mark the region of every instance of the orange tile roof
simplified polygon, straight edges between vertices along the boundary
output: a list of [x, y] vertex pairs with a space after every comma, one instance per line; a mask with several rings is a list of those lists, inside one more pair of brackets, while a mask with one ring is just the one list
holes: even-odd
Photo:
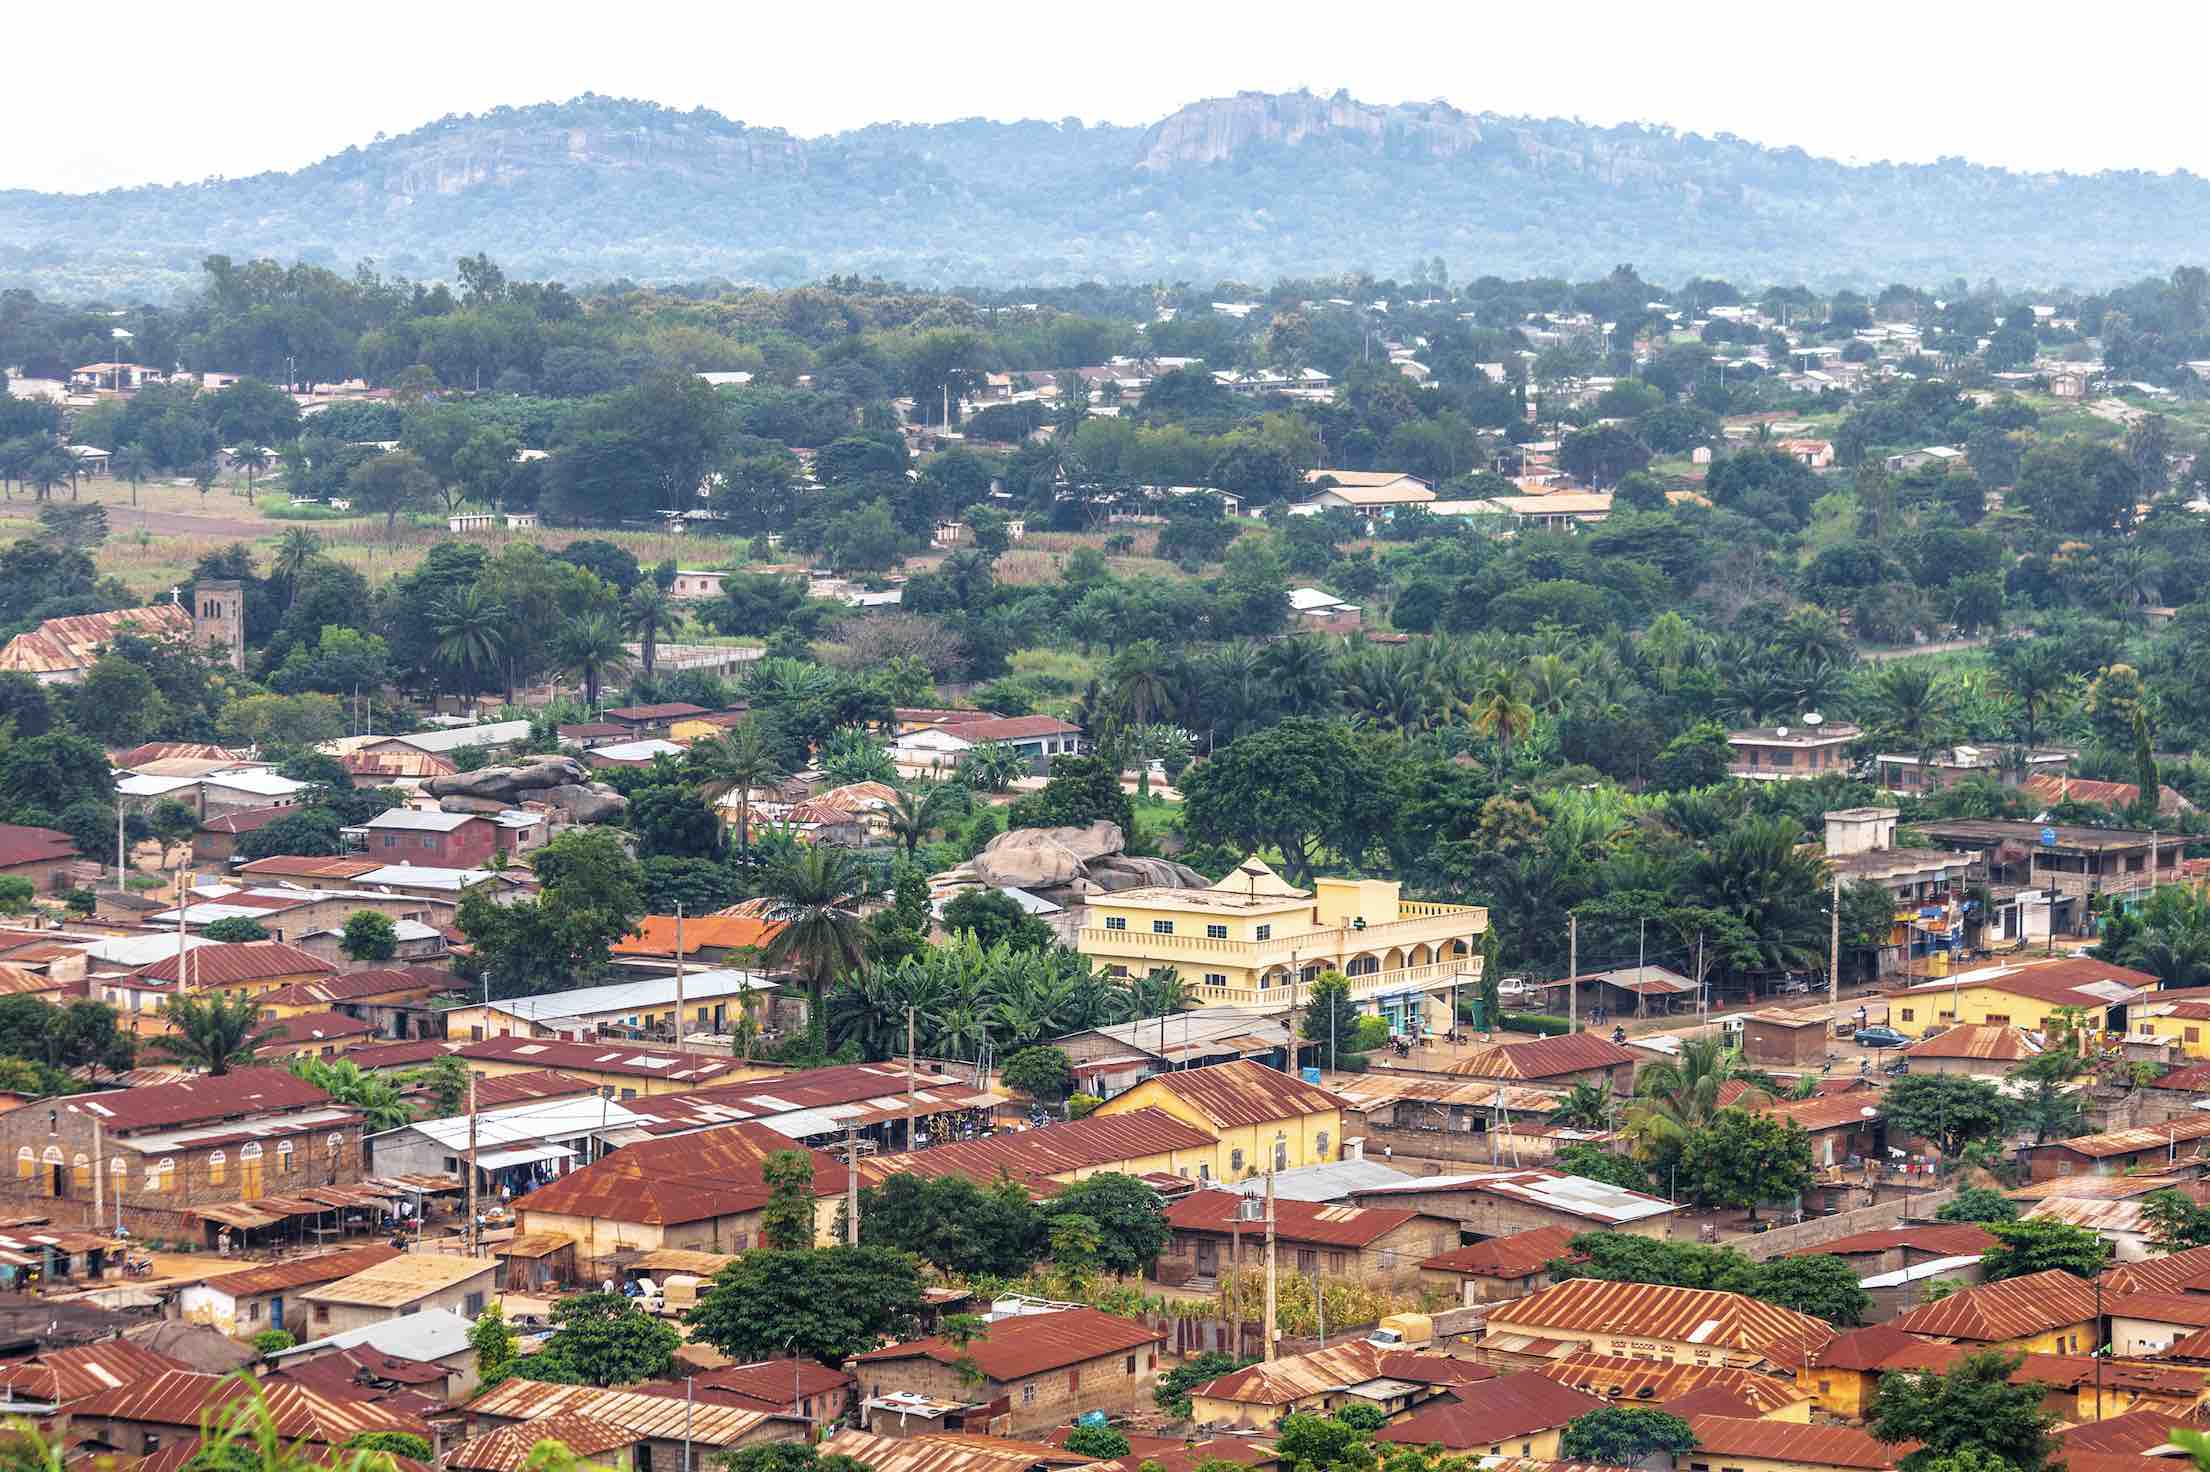
[[165, 639], [190, 640], [194, 626], [190, 611], [177, 604], [161, 603], [144, 607], [48, 619], [0, 647], [0, 670], [36, 674], [60, 674], [91, 667], [103, 648], [124, 634], [159, 640]]
[[2093, 1288], [2083, 1280], [2057, 1269], [1958, 1290], [1951, 1296], [1908, 1312], [1893, 1321], [1896, 1327], [1915, 1334], [1985, 1343], [1996, 1343], [2035, 1335], [2057, 1327], [2090, 1321], [2097, 1317]]
[[[682, 923], [684, 954], [689, 956], [704, 948], [729, 949], [764, 946], [782, 926], [752, 917], [708, 915], [685, 917]], [[669, 956], [675, 955], [676, 917], [650, 914], [639, 923], [638, 932], [615, 943], [610, 949], [616, 955]]]

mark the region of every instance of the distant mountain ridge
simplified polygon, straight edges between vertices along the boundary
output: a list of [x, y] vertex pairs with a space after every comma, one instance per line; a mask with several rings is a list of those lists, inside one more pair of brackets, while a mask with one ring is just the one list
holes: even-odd
[[1442, 102], [1383, 105], [1303, 93], [1238, 95], [1193, 103], [1147, 128], [971, 119], [936, 125], [879, 124], [815, 140], [721, 116], [593, 95], [442, 120], [287, 173], [79, 195], [0, 190], [0, 282], [59, 296], [162, 294], [196, 285], [203, 256], [299, 258], [345, 270], [366, 258], [388, 273], [442, 279], [458, 256], [486, 250], [512, 274], [569, 280], [795, 282], [854, 271], [925, 285], [1009, 285], [1097, 278], [1256, 282], [1364, 268], [1388, 275], [1439, 255], [1454, 274], [1597, 276], [1626, 260], [1660, 281], [1710, 273], [1750, 283], [1928, 284], [1993, 275], [2009, 283], [2105, 285], [2201, 258], [2210, 235], [2210, 183], [2187, 173], [2022, 174], [1963, 163], [1855, 166], [1731, 138], [1465, 112]]

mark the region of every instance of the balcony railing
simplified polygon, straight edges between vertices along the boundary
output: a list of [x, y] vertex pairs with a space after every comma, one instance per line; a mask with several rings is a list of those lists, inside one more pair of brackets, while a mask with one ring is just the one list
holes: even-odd
[[[1365, 1002], [1381, 996], [1410, 991], [1442, 991], [1454, 985], [1472, 986], [1480, 980], [1483, 963], [1478, 955], [1348, 977], [1353, 1002]], [[1195, 1000], [1205, 1005], [1278, 1005], [1285, 1008], [1306, 999], [1309, 982], [1292, 989], [1285, 979], [1281, 985], [1262, 988], [1231, 985], [1192, 984], [1189, 991]]]
[[1209, 961], [1253, 969], [1275, 966], [1340, 965], [1354, 956], [1413, 945], [1446, 946], [1455, 941], [1470, 941], [1488, 928], [1486, 907], [1434, 904], [1400, 905], [1405, 918], [1358, 928], [1347, 925], [1306, 931], [1263, 941], [1251, 941], [1153, 933], [1133, 925], [1126, 930], [1089, 926], [1079, 931], [1078, 947], [1085, 954], [1107, 963], [1125, 958], [1131, 967], [1143, 961], [1165, 964], [1184, 959], [1194, 963]]

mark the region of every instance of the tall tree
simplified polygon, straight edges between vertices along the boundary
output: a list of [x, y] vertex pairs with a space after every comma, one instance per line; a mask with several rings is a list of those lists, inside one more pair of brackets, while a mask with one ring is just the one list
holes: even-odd
[[694, 745], [689, 754], [689, 767], [697, 775], [700, 797], [716, 806], [728, 797], [735, 800], [738, 816], [738, 841], [740, 850], [749, 851], [749, 822], [753, 790], [771, 788], [787, 775], [758, 725], [748, 720], [722, 735]]
[[864, 928], [857, 907], [872, 889], [867, 873], [848, 850], [812, 844], [775, 862], [760, 879], [760, 895], [765, 902], [763, 918], [777, 927], [762, 955], [769, 969], [795, 969], [808, 989], [808, 1028], [818, 1046], [825, 1036], [824, 998], [830, 986], [858, 970], [865, 963]]
[[152, 1040], [153, 1050], [180, 1064], [218, 1076], [252, 1063], [257, 1050], [281, 1034], [278, 1028], [262, 1025], [260, 1007], [254, 998], [213, 993], [198, 995], [180, 994], [165, 999], [160, 1014], [173, 1031]]
[[560, 668], [583, 679], [586, 705], [595, 713], [599, 707], [599, 696], [603, 680], [628, 668], [628, 656], [619, 626], [604, 614], [593, 612], [569, 620], [554, 638], [554, 656]]

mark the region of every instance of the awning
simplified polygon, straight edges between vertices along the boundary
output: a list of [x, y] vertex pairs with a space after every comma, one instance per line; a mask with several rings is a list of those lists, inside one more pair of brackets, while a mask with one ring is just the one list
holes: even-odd
[[381, 1196], [394, 1197], [464, 1191], [466, 1185], [456, 1177], [416, 1173], [389, 1177], [364, 1178], [360, 1185], [375, 1191]]
[[493, 1170], [519, 1165], [573, 1158], [576, 1152], [567, 1147], [555, 1145], [541, 1145], [512, 1148], [479, 1155], [476, 1163], [480, 1169]]
[[652, 1271], [690, 1273], [711, 1276], [738, 1260], [737, 1256], [691, 1249], [661, 1248], [648, 1251], [635, 1259], [629, 1266]]
[[495, 1246], [491, 1249], [494, 1256], [517, 1258], [540, 1258], [548, 1256], [574, 1244], [575, 1239], [570, 1234], [555, 1232], [533, 1232], [520, 1235], [503, 1244]]
[[199, 1217], [242, 1229], [258, 1228], [273, 1225], [282, 1220], [283, 1216], [262, 1211], [243, 1202], [201, 1206], [190, 1209], [191, 1213]]

